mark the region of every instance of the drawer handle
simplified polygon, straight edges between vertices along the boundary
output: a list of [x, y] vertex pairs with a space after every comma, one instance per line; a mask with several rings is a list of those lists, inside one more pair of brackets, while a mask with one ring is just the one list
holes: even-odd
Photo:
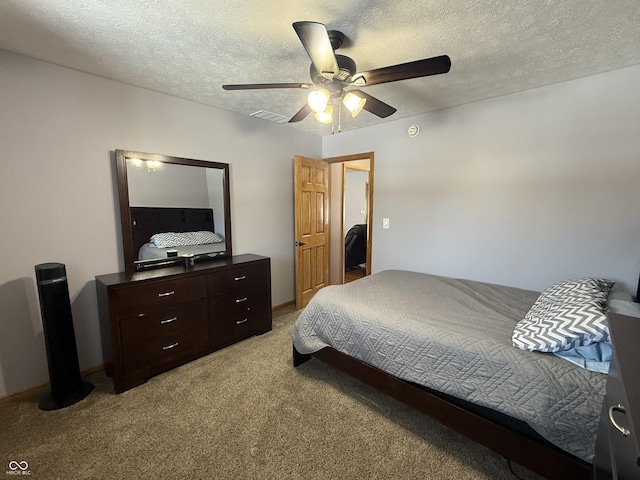
[[170, 292], [159, 293], [158, 296], [161, 297], [165, 297], [170, 296], [175, 294], [175, 291], [168, 291]]
[[162, 325], [166, 324], [171, 323], [177, 320], [177, 316], [164, 320], [161, 320], [160, 323]]
[[246, 297], [240, 299], [236, 299], [235, 303], [241, 303], [247, 301], [248, 298]]
[[174, 342], [176, 343], [167, 346], [163, 346], [162, 349], [166, 351], [174, 348], [178, 346], [179, 344], [179, 342]]
[[242, 275], [244, 276], [234, 277], [234, 281], [238, 281], [246, 279], [246, 275]]
[[624, 414], [626, 414], [624, 407], [619, 404], [609, 408], [608, 416], [609, 414], [609, 419], [612, 425], [624, 436], [628, 436], [631, 432], [617, 423], [613, 417], [613, 412], [618, 411]]
[[236, 322], [237, 326], [238, 325], [242, 324], [248, 321], [248, 318], [245, 318], [245, 319], [237, 321]]

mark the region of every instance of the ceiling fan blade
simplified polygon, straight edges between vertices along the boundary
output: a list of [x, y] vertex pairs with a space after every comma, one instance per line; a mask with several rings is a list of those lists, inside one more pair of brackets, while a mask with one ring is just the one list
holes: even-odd
[[[356, 77], [363, 77], [367, 86], [372, 85], [403, 80], [446, 73], [450, 70], [451, 64], [450, 58], [446, 55], [434, 57], [381, 68], [359, 73]], [[361, 85], [357, 80], [353, 83]]]
[[350, 92], [362, 98], [366, 98], [366, 102], [363, 109], [368, 111], [373, 114], [381, 118], [385, 118], [391, 115], [397, 111], [397, 109], [370, 95], [360, 90], [350, 90]]
[[309, 106], [309, 105], [305, 103], [305, 105], [290, 119], [288, 123], [298, 122], [304, 119], [309, 114], [313, 111], [312, 110]]
[[222, 88], [226, 90], [241, 90], [264, 89], [269, 89], [292, 88], [299, 88], [306, 89], [311, 88], [315, 85], [307, 83], [265, 83], [261, 84], [232, 84], [222, 85]]
[[308, 21], [293, 22], [293, 27], [299, 37], [301, 42], [305, 48], [315, 68], [321, 75], [330, 80], [339, 70], [334, 51], [325, 26], [321, 23]]

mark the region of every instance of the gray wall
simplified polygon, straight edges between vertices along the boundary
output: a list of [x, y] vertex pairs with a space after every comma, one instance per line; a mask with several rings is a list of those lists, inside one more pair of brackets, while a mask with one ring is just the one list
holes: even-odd
[[[128, 158], [127, 162], [127, 177], [129, 202], [131, 206], [144, 207], [170, 207], [193, 208], [210, 208], [209, 198], [208, 171], [203, 167], [186, 167], [182, 165], [162, 164], [150, 168], [142, 161], [135, 162]], [[220, 175], [214, 183], [219, 191], [222, 187], [222, 175], [219, 170], [213, 170]]]
[[94, 276], [123, 269], [113, 152], [116, 148], [230, 163], [233, 249], [236, 254], [249, 252], [269, 256], [272, 262], [272, 297], [274, 306], [294, 299], [293, 228], [293, 154], [321, 157], [321, 138], [292, 129], [130, 86], [0, 51], [0, 201], [2, 206], [3, 260], [0, 270], [0, 396], [49, 382], [34, 270], [36, 264], [52, 261], [66, 264], [81, 369], [102, 364]]
[[[48, 375], [33, 265], [55, 260], [66, 264], [82, 369], [102, 364], [94, 276], [123, 269], [115, 184], [113, 149], [119, 148], [230, 163], [234, 252], [265, 254], [272, 259], [272, 295], [274, 305], [294, 299], [292, 158], [295, 153], [316, 158], [375, 151], [375, 179], [373, 269], [400, 268], [484, 280], [540, 290], [557, 279], [583, 275], [604, 275], [634, 290], [640, 265], [640, 216], [638, 212], [640, 169], [640, 66], [375, 127], [319, 138], [296, 130], [95, 77], [0, 51], [0, 188], [4, 252], [0, 278], [0, 396], [48, 382]], [[421, 125], [421, 134], [411, 140], [405, 131], [412, 122]], [[382, 217], [390, 217], [391, 229], [381, 229]]]
[[[397, 268], [511, 285], [540, 291], [556, 280], [597, 274], [618, 281], [620, 287], [635, 292], [640, 266], [640, 93], [640, 66], [626, 69], [359, 130], [323, 137], [323, 156], [330, 157], [368, 151], [375, 151], [374, 207], [372, 271]], [[407, 136], [407, 128], [415, 122], [422, 130], [415, 139]], [[390, 218], [390, 229], [381, 229], [383, 217]]]

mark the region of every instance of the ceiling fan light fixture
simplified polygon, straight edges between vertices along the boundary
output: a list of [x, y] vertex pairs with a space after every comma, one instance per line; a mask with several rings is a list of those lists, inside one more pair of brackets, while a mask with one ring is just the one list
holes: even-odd
[[313, 90], [308, 94], [307, 98], [307, 102], [310, 108], [315, 112], [324, 112], [327, 108], [330, 98], [330, 93], [327, 89], [323, 88], [318, 90]]
[[[302, 121], [313, 111], [319, 121], [330, 123], [333, 116], [326, 111], [329, 104], [338, 107], [337, 122], [339, 132], [340, 128], [342, 104], [351, 114], [355, 118], [363, 108], [372, 114], [382, 119], [387, 118], [398, 110], [373, 96], [361, 91], [359, 87], [370, 86], [437, 75], [449, 72], [452, 60], [446, 55], [442, 55], [374, 69], [358, 73], [355, 61], [347, 56], [335, 53], [342, 45], [345, 35], [340, 32], [332, 30], [328, 31], [323, 23], [312, 21], [298, 21], [292, 25], [311, 61], [309, 72], [312, 83], [272, 83], [226, 84], [221, 86], [225, 90], [283, 89], [309, 89], [305, 105], [286, 123], [296, 123]], [[344, 91], [353, 87], [356, 89]]]
[[366, 84], [366, 80], [363, 74], [360, 73], [354, 74], [351, 79], [351, 83], [356, 86], [365, 86]]
[[333, 105], [328, 105], [325, 110], [320, 112], [316, 112], [314, 116], [315, 116], [316, 120], [317, 120], [322, 123], [328, 124], [333, 122]]
[[351, 113], [352, 117], [356, 117], [360, 112], [363, 108], [366, 102], [366, 98], [361, 97], [356, 94], [352, 92], [347, 92], [344, 96], [342, 100], [345, 106]]

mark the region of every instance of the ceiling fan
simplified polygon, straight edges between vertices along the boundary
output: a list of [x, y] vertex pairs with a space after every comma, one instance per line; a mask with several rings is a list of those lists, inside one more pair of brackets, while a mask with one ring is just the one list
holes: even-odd
[[290, 119], [288, 123], [301, 121], [314, 111], [316, 119], [324, 123], [333, 123], [333, 110], [336, 103], [339, 113], [343, 104], [354, 117], [363, 109], [381, 118], [385, 118], [396, 112], [395, 108], [372, 96], [354, 87], [361, 87], [446, 73], [450, 70], [451, 64], [450, 57], [444, 55], [395, 65], [357, 73], [355, 62], [349, 57], [334, 53], [342, 44], [345, 37], [343, 33], [333, 30], [327, 31], [325, 25], [311, 21], [293, 22], [293, 27], [312, 61], [310, 72], [312, 83], [271, 83], [249, 84], [223, 84], [223, 90], [277, 89], [283, 88], [310, 89], [306, 104]]

